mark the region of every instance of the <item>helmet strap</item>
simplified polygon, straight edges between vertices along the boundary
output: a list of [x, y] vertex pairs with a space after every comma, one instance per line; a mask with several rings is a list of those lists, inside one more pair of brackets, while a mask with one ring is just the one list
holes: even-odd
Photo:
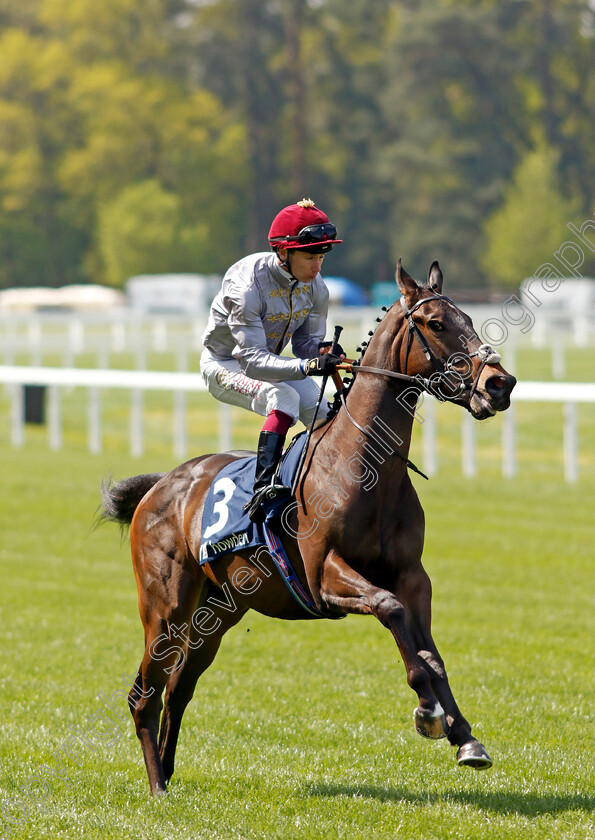
[[289, 273], [294, 280], [298, 280], [294, 276], [292, 270], [290, 262], [290, 249], [286, 249], [286, 259], [282, 260], [278, 251], [277, 253], [277, 257], [279, 261], [282, 268]]

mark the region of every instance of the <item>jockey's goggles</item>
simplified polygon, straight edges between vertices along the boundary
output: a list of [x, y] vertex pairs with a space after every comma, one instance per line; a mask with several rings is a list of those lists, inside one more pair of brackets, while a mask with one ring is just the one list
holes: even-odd
[[301, 245], [318, 244], [330, 240], [335, 240], [337, 235], [336, 226], [329, 222], [306, 226], [300, 230], [298, 234], [279, 237], [275, 237], [270, 240], [272, 242], [280, 242], [284, 241], [291, 242], [296, 242]]

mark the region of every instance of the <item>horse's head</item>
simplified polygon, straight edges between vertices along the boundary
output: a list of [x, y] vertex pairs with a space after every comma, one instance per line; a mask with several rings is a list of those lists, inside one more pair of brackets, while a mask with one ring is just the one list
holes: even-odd
[[442, 294], [443, 276], [437, 261], [430, 268], [426, 285], [421, 286], [403, 269], [399, 258], [396, 276], [396, 282], [403, 297], [391, 307], [375, 344], [385, 358], [381, 361], [371, 345], [364, 361], [364, 365], [383, 363], [392, 370], [407, 375], [423, 389], [435, 395], [438, 399], [450, 401], [463, 406], [477, 419], [484, 419], [510, 406], [510, 394], [517, 380], [500, 365], [500, 355], [490, 347], [482, 343], [475, 332], [471, 319], [448, 298]]

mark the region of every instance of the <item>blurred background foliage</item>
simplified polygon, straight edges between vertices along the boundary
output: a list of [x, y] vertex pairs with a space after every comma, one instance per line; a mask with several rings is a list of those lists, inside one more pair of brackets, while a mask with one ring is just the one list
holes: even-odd
[[275, 0], [0, 0], [0, 287], [95, 282], [121, 285], [130, 274], [166, 271], [222, 272], [245, 252], [267, 249], [266, 235], [272, 217], [283, 205], [310, 195], [335, 220], [346, 243], [328, 260], [334, 274], [344, 274], [365, 285], [391, 278], [396, 258], [401, 254], [409, 271], [421, 278], [434, 258], [440, 258], [451, 287], [483, 293], [515, 287], [568, 238], [567, 221], [580, 222], [595, 210], [595, 2], [587, 0]]

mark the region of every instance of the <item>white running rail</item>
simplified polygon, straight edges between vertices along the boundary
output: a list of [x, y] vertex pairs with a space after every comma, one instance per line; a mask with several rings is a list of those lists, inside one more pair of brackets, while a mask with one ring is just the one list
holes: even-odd
[[[100, 393], [102, 389], [123, 389], [131, 394], [130, 427], [130, 450], [136, 456], [143, 454], [143, 392], [148, 391], [163, 391], [173, 394], [173, 448], [175, 455], [181, 458], [187, 454], [185, 394], [207, 390], [199, 373], [136, 371], [100, 369], [0, 366], [0, 381], [11, 390], [11, 442], [15, 447], [23, 446], [25, 441], [24, 390], [27, 385], [47, 386], [47, 418], [49, 445], [51, 449], [60, 449], [63, 444], [60, 391], [65, 388], [82, 387], [88, 389], [88, 445], [92, 453], [100, 453], [102, 445]], [[541, 382], [518, 382], [513, 394], [512, 406], [502, 417], [502, 473], [510, 478], [517, 473], [516, 453], [515, 406], [522, 402], [554, 402], [564, 406], [564, 474], [567, 481], [574, 482], [578, 477], [578, 436], [577, 405], [581, 403], [595, 403], [595, 383]], [[435, 400], [426, 397], [421, 411], [424, 421], [422, 428], [424, 460], [424, 470], [431, 475], [438, 470]], [[475, 422], [469, 414], [462, 413], [462, 468], [465, 475], [472, 476], [478, 471], [475, 450]], [[219, 450], [224, 451], [232, 447], [231, 412], [228, 405], [219, 402]]]

